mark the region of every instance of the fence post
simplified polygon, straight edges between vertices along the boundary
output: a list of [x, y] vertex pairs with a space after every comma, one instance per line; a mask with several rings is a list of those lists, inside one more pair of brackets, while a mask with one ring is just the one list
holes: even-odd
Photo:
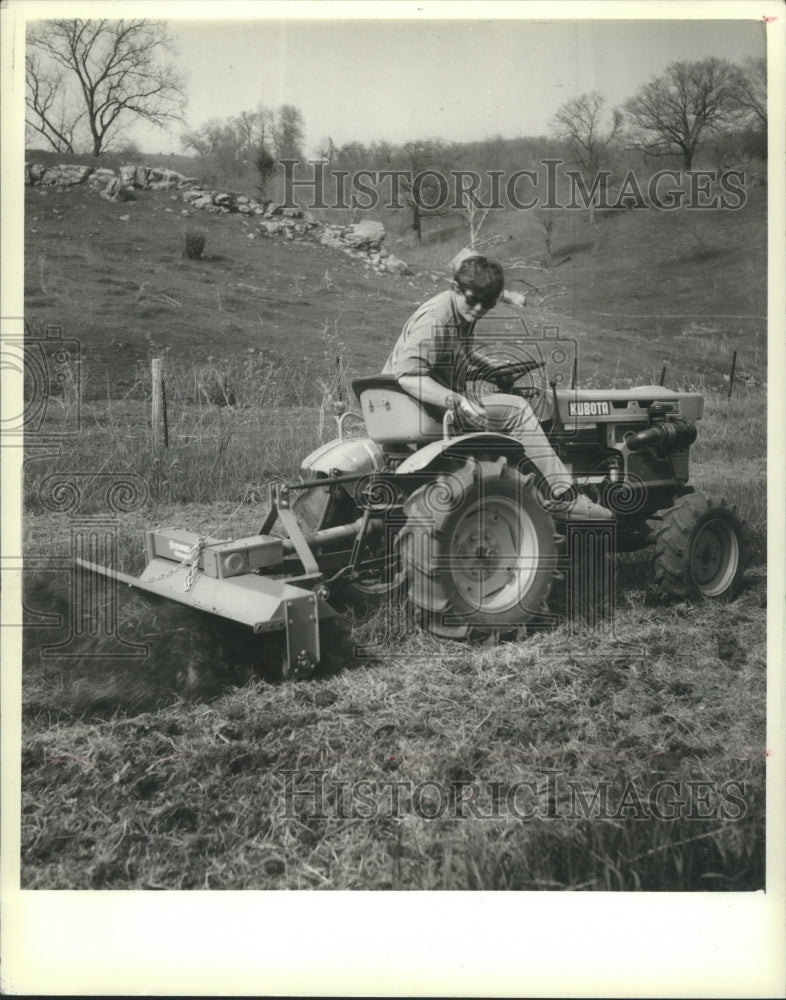
[[733, 354], [730, 376], [729, 388], [728, 393], [728, 399], [731, 398], [734, 381], [736, 364], [737, 354], [736, 349]]
[[162, 362], [159, 357], [151, 360], [152, 398], [152, 411], [151, 415], [153, 451], [158, 453], [165, 442], [164, 429], [166, 422], [165, 404], [163, 391]]

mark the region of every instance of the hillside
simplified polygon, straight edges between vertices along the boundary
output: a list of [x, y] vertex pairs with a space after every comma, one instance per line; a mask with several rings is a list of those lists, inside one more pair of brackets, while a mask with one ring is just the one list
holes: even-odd
[[[188, 211], [175, 193], [138, 190], [134, 203], [108, 203], [88, 189], [26, 189], [25, 299], [28, 319], [36, 331], [51, 323], [81, 341], [87, 397], [123, 394], [134, 381], [137, 366], [164, 352], [173, 363], [197, 364], [211, 358], [232, 362], [257, 352], [272, 353], [313, 378], [320, 365], [331, 366], [339, 353], [348, 359], [352, 374], [378, 370], [406, 317], [416, 304], [446, 285], [448, 261], [462, 244], [461, 235], [443, 243], [411, 249], [392, 242], [389, 248], [409, 261], [415, 274], [403, 278], [377, 275], [307, 238], [291, 240], [263, 235], [253, 219]], [[739, 366], [760, 380], [766, 377], [766, 189], [750, 187], [747, 205], [739, 211], [623, 211], [608, 214], [591, 227], [584, 212], [559, 212], [552, 236], [552, 258], [546, 253], [542, 224], [533, 212], [508, 212], [490, 216], [481, 236], [493, 239], [493, 252], [506, 264], [509, 286], [530, 292], [525, 310], [497, 308], [493, 317], [524, 318], [536, 337], [543, 326], [558, 326], [562, 336], [581, 337], [580, 378], [653, 380], [666, 358], [673, 381], [718, 383], [737, 349]], [[206, 236], [205, 258], [195, 261], [183, 258], [184, 232], [198, 227]]]

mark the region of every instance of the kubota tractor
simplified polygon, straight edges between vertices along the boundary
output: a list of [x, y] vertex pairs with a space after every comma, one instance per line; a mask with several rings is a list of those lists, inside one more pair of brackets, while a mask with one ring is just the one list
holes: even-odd
[[[734, 510], [720, 497], [696, 493], [689, 484], [689, 450], [703, 411], [703, 396], [654, 385], [621, 390], [560, 389], [553, 383], [553, 418], [546, 428], [552, 445], [572, 474], [574, 487], [614, 513], [611, 521], [575, 522], [567, 499], [563, 509], [544, 503], [543, 483], [521, 444], [510, 436], [482, 431], [455, 434], [451, 415], [424, 405], [403, 391], [393, 376], [375, 375], [352, 383], [361, 411], [338, 412], [338, 436], [303, 459], [301, 480], [271, 487], [271, 509], [258, 535], [234, 540], [216, 539], [172, 528], [146, 532], [147, 567], [138, 579], [86, 562], [85, 567], [147, 591], [251, 627], [256, 633], [283, 631], [286, 635], [285, 674], [308, 677], [320, 660], [319, 621], [334, 616], [336, 603], [349, 599], [406, 598], [417, 611], [423, 625], [440, 636], [460, 638], [478, 633], [519, 634], [549, 620], [548, 603], [554, 579], [576, 566], [584, 579], [602, 580], [612, 553], [652, 546], [656, 580], [667, 594], [677, 599], [730, 599], [738, 592], [744, 568], [743, 528]], [[362, 437], [348, 433], [353, 421], [365, 423]]]

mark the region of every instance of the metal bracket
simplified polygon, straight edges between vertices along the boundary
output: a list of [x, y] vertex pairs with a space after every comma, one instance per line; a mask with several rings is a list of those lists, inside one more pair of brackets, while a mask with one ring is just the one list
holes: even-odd
[[297, 679], [301, 679], [311, 675], [320, 660], [319, 621], [317, 595], [311, 594], [307, 597], [300, 596], [286, 601], [286, 629], [287, 655], [285, 673]]
[[302, 531], [295, 515], [289, 506], [289, 489], [284, 485], [276, 485], [275, 490], [275, 505], [279, 518], [294, 546], [295, 550], [303, 565], [306, 575], [321, 575], [317, 562]]

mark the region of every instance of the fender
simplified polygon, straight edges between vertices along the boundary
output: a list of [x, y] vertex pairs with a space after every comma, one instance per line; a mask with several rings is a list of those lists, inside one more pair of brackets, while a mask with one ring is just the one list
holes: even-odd
[[429, 443], [402, 462], [395, 471], [397, 475], [423, 471], [443, 455], [449, 455], [453, 450], [463, 454], [485, 449], [490, 449], [497, 453], [506, 455], [515, 461], [519, 461], [526, 453], [523, 444], [508, 435], [481, 431]]
[[323, 473], [328, 477], [335, 468], [345, 474], [356, 473], [369, 473], [384, 467], [385, 462], [381, 446], [369, 438], [354, 438], [352, 439], [335, 439], [321, 446], [307, 456], [301, 463], [301, 468], [313, 473]]

